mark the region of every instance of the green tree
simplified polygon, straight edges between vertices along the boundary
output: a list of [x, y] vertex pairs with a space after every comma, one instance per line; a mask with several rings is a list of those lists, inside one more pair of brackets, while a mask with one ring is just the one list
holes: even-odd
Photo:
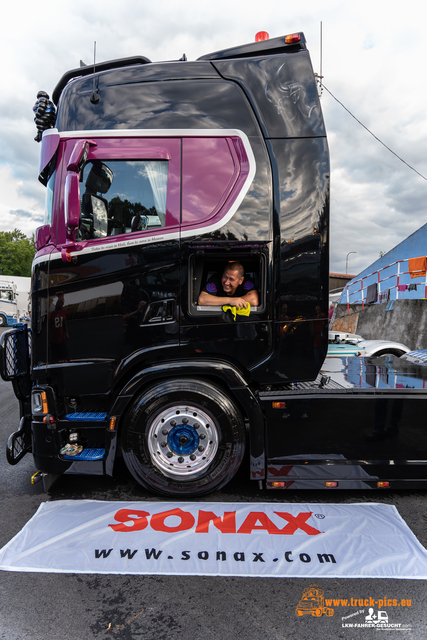
[[35, 251], [34, 238], [27, 238], [19, 229], [15, 229], [11, 232], [0, 231], [0, 275], [31, 276], [31, 266]]

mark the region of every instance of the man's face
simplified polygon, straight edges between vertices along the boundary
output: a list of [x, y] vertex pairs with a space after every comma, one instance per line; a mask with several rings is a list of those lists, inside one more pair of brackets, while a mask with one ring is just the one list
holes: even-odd
[[243, 281], [245, 277], [239, 277], [239, 272], [228, 269], [226, 269], [223, 274], [221, 281], [222, 282], [222, 286], [227, 295], [233, 295], [237, 288]]

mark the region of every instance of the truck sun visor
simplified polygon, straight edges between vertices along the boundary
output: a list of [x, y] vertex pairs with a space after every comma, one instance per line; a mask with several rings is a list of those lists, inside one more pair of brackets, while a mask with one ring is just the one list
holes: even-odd
[[39, 175], [38, 179], [45, 187], [47, 182], [48, 166], [55, 154], [59, 145], [60, 137], [57, 129], [51, 129], [46, 131], [45, 131], [42, 137], [42, 145], [40, 159]]

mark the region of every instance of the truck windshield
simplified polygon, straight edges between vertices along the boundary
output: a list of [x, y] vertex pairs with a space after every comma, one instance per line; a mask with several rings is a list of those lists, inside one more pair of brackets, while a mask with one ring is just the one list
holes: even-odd
[[80, 238], [85, 239], [96, 238], [164, 227], [166, 219], [166, 203], [168, 168], [168, 160], [92, 160], [86, 164], [82, 172]]

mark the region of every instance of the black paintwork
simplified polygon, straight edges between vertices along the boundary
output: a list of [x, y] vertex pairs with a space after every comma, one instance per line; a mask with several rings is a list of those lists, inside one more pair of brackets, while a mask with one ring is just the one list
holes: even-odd
[[[392, 487], [397, 487], [396, 482], [425, 480], [425, 461], [427, 457], [427, 433], [424, 414], [424, 394], [419, 395], [392, 389], [382, 393], [370, 393], [365, 389], [356, 389], [350, 396], [343, 391], [339, 394], [313, 391], [309, 394], [281, 394], [281, 400], [286, 402], [286, 408], [272, 409], [272, 396], [262, 399], [268, 422], [277, 426], [268, 430], [267, 456], [267, 477], [270, 482], [283, 481], [289, 483], [286, 488], [305, 488], [325, 487], [325, 481], [337, 480], [340, 488], [375, 488], [378, 480], [389, 480]], [[321, 425], [321, 438], [319, 438], [319, 425]]]
[[99, 73], [106, 70], [126, 67], [129, 66], [133, 66], [137, 64], [146, 64], [151, 62], [148, 58], [141, 56], [134, 56], [134, 57], [116, 60], [105, 62], [91, 66], [83, 66], [65, 73], [55, 88], [52, 95], [53, 101], [57, 104], [63, 89], [68, 83], [71, 80], [77, 77], [86, 76], [95, 72]]
[[[118, 71], [108, 72], [101, 76], [99, 82], [99, 94], [101, 98], [99, 104], [93, 105], [90, 101], [92, 86], [90, 78], [75, 81], [69, 84], [63, 92], [59, 107], [56, 125], [59, 131], [67, 131], [122, 128], [122, 123], [126, 122], [128, 129], [241, 129], [250, 136], [256, 136], [258, 132], [257, 122], [241, 90], [235, 84], [223, 81], [207, 62], [207, 73], [198, 79], [173, 79], [165, 83], [161, 78], [146, 77], [136, 80], [128, 69], [129, 78], [127, 82]], [[137, 69], [142, 73], [146, 67], [142, 67]]]
[[214, 66], [223, 77], [238, 83], [245, 92], [257, 115], [265, 138], [322, 137], [326, 136], [319, 99], [308, 52], [302, 51], [278, 56], [274, 55], [262, 57], [213, 62]]
[[[179, 329], [177, 313], [179, 298], [176, 284], [179, 280], [179, 253], [177, 240], [115, 251], [113, 257], [110, 252], [78, 256], [76, 263], [67, 264], [67, 280], [63, 279], [64, 263], [60, 258], [51, 261], [50, 274], [49, 307], [53, 307], [59, 294], [63, 296], [64, 306], [68, 327], [68, 338], [65, 342], [66, 353], [64, 358], [55, 358], [51, 347], [49, 354], [49, 376], [55, 378], [60, 396], [72, 396], [109, 394], [117, 376], [124, 380], [134, 369], [146, 367], [153, 363], [179, 356]], [[152, 323], [146, 318], [148, 305], [160, 315], [163, 302], [167, 301], [167, 318]], [[70, 360], [74, 366], [69, 366]]]

